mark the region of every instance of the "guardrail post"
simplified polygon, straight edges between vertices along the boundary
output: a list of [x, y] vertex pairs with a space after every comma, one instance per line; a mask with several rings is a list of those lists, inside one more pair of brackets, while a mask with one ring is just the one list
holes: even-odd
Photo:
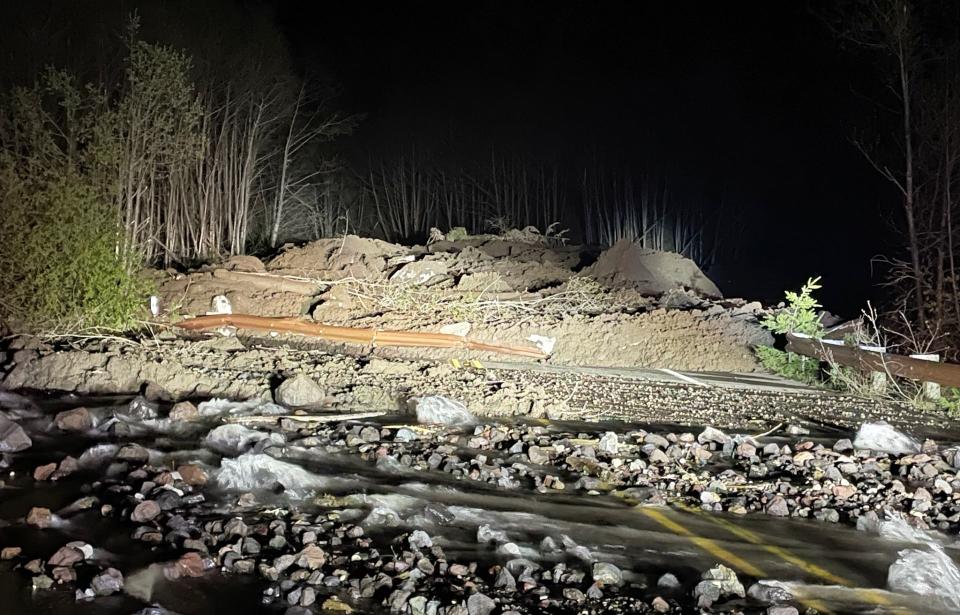
[[[922, 393], [924, 398], [930, 401], [938, 401], [941, 397], [941, 387], [939, 383], [923, 381], [922, 384]], [[935, 362], [940, 362], [940, 354], [913, 354], [909, 356], [914, 359]]]
[[[888, 382], [888, 375], [886, 371], [869, 371], [870, 381], [870, 389], [873, 394], [880, 395], [886, 393]], [[886, 347], [859, 345], [858, 347], [864, 351], [877, 353], [882, 356], [886, 351]]]

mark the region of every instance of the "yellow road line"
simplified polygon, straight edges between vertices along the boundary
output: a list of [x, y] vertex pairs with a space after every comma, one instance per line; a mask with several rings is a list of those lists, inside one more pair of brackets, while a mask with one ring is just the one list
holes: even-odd
[[[678, 503], [679, 508], [697, 515], [723, 528], [732, 534], [762, 548], [766, 551], [818, 578], [829, 583], [848, 588], [865, 602], [881, 606], [892, 606], [890, 599], [881, 592], [868, 588], [862, 588], [856, 587], [855, 583], [843, 577], [836, 575], [817, 565], [807, 561], [784, 548], [765, 543], [762, 537], [747, 529], [739, 526], [724, 518], [713, 515], [702, 510], [682, 503]], [[903, 613], [911, 613], [908, 609], [900, 608], [896, 611]]]
[[686, 511], [697, 515], [721, 527], [740, 538], [760, 547], [768, 552], [816, 577], [832, 584], [853, 587], [854, 583], [848, 579], [835, 575], [821, 567], [807, 561], [783, 548], [767, 544], [760, 536], [725, 519], [712, 515], [694, 507], [683, 504], [677, 505]]
[[766, 577], [765, 573], [754, 565], [731, 552], [710, 539], [698, 536], [678, 523], [672, 520], [660, 511], [649, 508], [637, 508], [639, 512], [652, 519], [664, 527], [678, 535], [686, 537], [697, 546], [723, 561], [747, 574], [759, 578]]

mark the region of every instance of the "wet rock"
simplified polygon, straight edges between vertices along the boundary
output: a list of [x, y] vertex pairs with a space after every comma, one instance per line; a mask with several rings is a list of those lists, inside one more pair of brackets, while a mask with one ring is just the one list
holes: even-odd
[[667, 613], [670, 609], [670, 605], [662, 597], [658, 596], [651, 601], [651, 606], [656, 612], [661, 613]]
[[321, 609], [326, 612], [339, 613], [352, 613], [353, 609], [347, 604], [343, 602], [336, 596], [325, 599], [321, 606]]
[[34, 507], [29, 512], [26, 518], [26, 524], [42, 529], [49, 527], [53, 521], [53, 515], [49, 509], [41, 507]]
[[303, 374], [299, 374], [283, 381], [274, 393], [275, 401], [281, 405], [293, 408], [303, 407], [308, 408], [321, 407], [326, 397], [326, 392], [311, 378]]
[[66, 456], [59, 464], [55, 472], [50, 477], [51, 480], [55, 481], [70, 475], [79, 470], [79, 465], [78, 460], [70, 456]]
[[775, 605], [769, 607], [766, 611], [766, 615], [799, 615], [798, 609], [792, 606], [786, 605]]
[[158, 417], [158, 405], [141, 396], [138, 396], [130, 402], [126, 408], [115, 412], [118, 417], [130, 420], [143, 421], [154, 419]]
[[0, 453], [12, 453], [22, 451], [32, 446], [32, 441], [19, 424], [11, 420], [0, 414]]
[[130, 519], [135, 522], [139, 523], [143, 523], [151, 521], [159, 515], [161, 511], [161, 508], [158, 503], [152, 500], [145, 500], [137, 505], [131, 514]]
[[71, 546], [63, 546], [52, 555], [48, 561], [48, 565], [56, 567], [63, 566], [69, 567], [84, 560], [84, 554], [81, 550]]
[[467, 610], [469, 615], [490, 615], [496, 608], [496, 604], [494, 600], [482, 593], [476, 593], [467, 598]]
[[124, 580], [122, 573], [118, 570], [111, 567], [92, 578], [91, 583], [91, 588], [97, 596], [108, 596], [118, 592], [123, 588]]
[[598, 451], [611, 456], [618, 454], [619, 446], [619, 440], [617, 434], [614, 432], [606, 432], [599, 440], [597, 448]]
[[494, 587], [505, 589], [511, 591], [515, 591], [517, 586], [514, 576], [505, 568], [501, 568], [494, 582]]
[[123, 446], [118, 450], [115, 459], [123, 461], [127, 461], [139, 464], [146, 464], [149, 460], [149, 451], [142, 446], [135, 444], [128, 444]]
[[177, 467], [176, 471], [180, 475], [183, 482], [191, 486], [202, 486], [206, 484], [208, 480], [208, 475], [202, 468], [194, 464], [185, 464]]
[[34, 480], [39, 481], [44, 481], [49, 479], [57, 469], [57, 463], [49, 463], [38, 467], [34, 469], [33, 476]]
[[702, 574], [702, 580], [695, 588], [693, 594], [697, 600], [698, 608], [710, 608], [720, 597], [731, 595], [739, 597], [745, 597], [745, 591], [735, 572], [726, 566], [720, 564]]
[[592, 577], [594, 581], [605, 585], [609, 585], [618, 586], [622, 584], [623, 580], [622, 573], [619, 568], [611, 564], [603, 562], [598, 562], [593, 565], [592, 572]]
[[296, 562], [297, 566], [311, 570], [315, 570], [321, 567], [326, 561], [326, 553], [318, 545], [312, 544], [305, 547], [297, 556]]
[[773, 516], [784, 517], [789, 516], [790, 512], [786, 500], [781, 495], [775, 495], [768, 503], [765, 509], [766, 513]]
[[724, 445], [732, 441], [731, 440], [730, 436], [715, 428], [708, 426], [697, 437], [697, 441], [702, 444], [713, 443]]
[[19, 556], [22, 552], [22, 547], [4, 547], [0, 552], [0, 561], [4, 561], [13, 559]]
[[53, 585], [54, 581], [51, 577], [44, 575], [38, 575], [32, 578], [32, 586], [34, 590], [39, 590], [50, 589]]
[[234, 517], [226, 522], [223, 526], [223, 534], [229, 537], [243, 537], [247, 536], [249, 532], [249, 528], [242, 518], [238, 517]]
[[416, 530], [409, 536], [408, 541], [411, 547], [422, 550], [427, 549], [433, 546], [433, 543], [429, 535], [425, 532], [421, 530]]
[[84, 432], [92, 429], [94, 425], [93, 418], [88, 409], [83, 407], [63, 411], [57, 414], [54, 419], [54, 423], [61, 431], [76, 432]]
[[188, 552], [183, 555], [176, 561], [166, 565], [164, 568], [164, 575], [171, 580], [188, 577], [200, 577], [207, 571], [214, 567], [212, 560], [205, 558], [198, 552]]
[[201, 417], [198, 409], [192, 402], [186, 401], [175, 404], [171, 409], [168, 418], [176, 422], [191, 422], [200, 420]]
[[747, 591], [748, 596], [759, 602], [768, 604], [786, 602], [793, 600], [793, 595], [785, 588], [766, 582], [760, 582], [752, 584]]
[[51, 574], [56, 583], [59, 584], [72, 583], [76, 581], [77, 575], [74, 569], [70, 567], [61, 566], [59, 567], [53, 567]]

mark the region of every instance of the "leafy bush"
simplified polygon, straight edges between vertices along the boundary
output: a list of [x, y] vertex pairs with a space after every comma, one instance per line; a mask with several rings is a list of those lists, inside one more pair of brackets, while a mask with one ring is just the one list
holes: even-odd
[[758, 346], [755, 351], [762, 366], [768, 370], [785, 378], [813, 385], [820, 383], [820, 373], [819, 362], [815, 359], [802, 356], [789, 352], [782, 351], [772, 347]]
[[32, 329], [59, 332], [98, 328], [125, 330], [132, 327], [149, 289], [134, 273], [136, 262], [118, 255], [117, 248], [120, 231], [111, 203], [106, 202], [81, 178], [73, 174], [52, 178], [37, 186], [31, 182], [18, 182], [6, 172], [0, 182], [4, 194], [0, 206], [6, 214], [0, 222], [0, 293], [4, 297], [0, 314]]
[[820, 277], [815, 277], [807, 280], [800, 292], [786, 291], [787, 304], [786, 308], [766, 317], [762, 323], [767, 328], [775, 334], [799, 333], [818, 338], [823, 335], [823, 327], [816, 310], [821, 306], [812, 296], [813, 291], [820, 289]]
[[[811, 294], [821, 288], [818, 277], [808, 279], [799, 292], [786, 291], [787, 306], [773, 314], [769, 315], [762, 321], [762, 325], [775, 334], [799, 333], [818, 338], [823, 335], [823, 327], [816, 310], [821, 306]], [[755, 349], [758, 359], [765, 368], [786, 378], [809, 384], [820, 384], [819, 361], [792, 353], [765, 346], [760, 346]]]

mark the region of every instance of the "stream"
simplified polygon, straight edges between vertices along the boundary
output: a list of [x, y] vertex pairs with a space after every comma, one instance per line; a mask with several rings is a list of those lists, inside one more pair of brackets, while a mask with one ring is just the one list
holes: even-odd
[[[0, 547], [21, 547], [22, 553], [0, 564], [0, 612], [41, 614], [290, 613], [327, 611], [385, 613], [398, 604], [402, 612], [417, 613], [423, 603], [410, 598], [421, 594], [430, 599], [422, 611], [456, 613], [474, 585], [461, 579], [430, 582], [444, 567], [460, 561], [493, 586], [494, 570], [516, 568], [518, 559], [532, 563], [515, 575], [517, 599], [502, 586], [487, 591], [498, 603], [491, 613], [639, 612], [661, 596], [667, 612], [698, 612], [692, 593], [706, 571], [721, 563], [735, 571], [745, 589], [761, 581], [746, 597], [727, 595], [715, 604], [714, 610], [766, 613], [778, 591], [791, 597], [785, 603], [826, 613], [953, 613], [950, 600], [888, 590], [888, 576], [901, 551], [922, 548], [908, 535], [882, 537], [845, 523], [710, 511], [673, 498], [643, 501], [646, 491], [577, 482], [579, 476], [562, 467], [547, 473], [523, 464], [511, 476], [487, 479], [470, 469], [511, 467], [517, 456], [505, 447], [471, 450], [472, 427], [445, 431], [445, 459], [426, 470], [416, 465], [414, 452], [393, 456], [377, 446], [382, 433], [413, 443], [435, 437], [412, 416], [386, 416], [358, 421], [352, 433], [350, 425], [324, 424], [314, 436], [269, 428], [216, 428], [225, 417], [280, 412], [273, 406], [236, 406], [189, 421], [165, 420], [170, 404], [160, 404], [156, 418], [130, 415], [131, 399], [36, 396], [5, 405], [34, 441], [29, 449], [7, 456], [0, 499]], [[309, 584], [317, 600], [292, 603], [288, 592], [306, 590], [305, 575], [290, 579], [234, 572], [221, 562], [200, 575], [174, 578], [163, 571], [183, 553], [186, 535], [208, 542], [211, 559], [242, 536], [227, 540], [217, 524], [240, 515], [258, 542], [252, 561], [266, 562], [296, 548], [284, 546], [305, 538], [298, 525], [315, 529], [329, 561]], [[200, 467], [210, 480], [194, 491], [170, 496], [156, 520], [131, 522], [129, 508], [148, 497], [159, 500], [156, 481], [135, 462], [117, 460], [117, 449], [132, 442], [148, 451], [146, 467], [171, 470], [186, 463]], [[415, 561], [427, 579], [399, 603], [393, 597], [408, 577], [396, 566], [383, 568], [393, 579], [370, 596], [362, 595], [360, 576], [372, 576], [370, 562], [413, 549], [416, 530], [443, 551]], [[92, 545], [93, 556], [75, 565], [76, 580], [35, 590], [24, 567], [30, 560], [45, 559], [71, 540]], [[598, 440], [612, 431], [625, 439], [635, 429], [664, 434], [676, 426], [582, 423], [537, 424], [539, 439]], [[124, 591], [88, 600], [75, 594], [106, 566], [118, 569], [125, 578]], [[58, 412], [85, 406], [95, 425], [79, 433], [62, 433], [50, 421]], [[36, 467], [69, 457], [79, 460], [79, 469], [56, 480], [33, 480]], [[588, 594], [597, 563], [612, 564], [622, 575], [622, 583], [595, 584], [604, 599]], [[51, 526], [41, 529], [23, 522], [35, 506], [53, 511]], [[948, 559], [960, 563], [955, 537], [937, 537]], [[135, 538], [137, 526], [157, 526], [157, 536]], [[170, 528], [172, 515], [189, 527], [180, 538]], [[483, 421], [507, 431], [525, 423]], [[465, 614], [485, 613], [479, 602], [467, 602]], [[838, 434], [813, 434], [807, 439], [831, 443]], [[725, 461], [711, 460], [713, 474], [723, 474]], [[786, 444], [790, 439], [773, 437], [763, 441]], [[237, 551], [249, 558], [248, 543]], [[522, 585], [531, 576], [536, 588]], [[270, 520], [283, 520], [280, 531]]]

